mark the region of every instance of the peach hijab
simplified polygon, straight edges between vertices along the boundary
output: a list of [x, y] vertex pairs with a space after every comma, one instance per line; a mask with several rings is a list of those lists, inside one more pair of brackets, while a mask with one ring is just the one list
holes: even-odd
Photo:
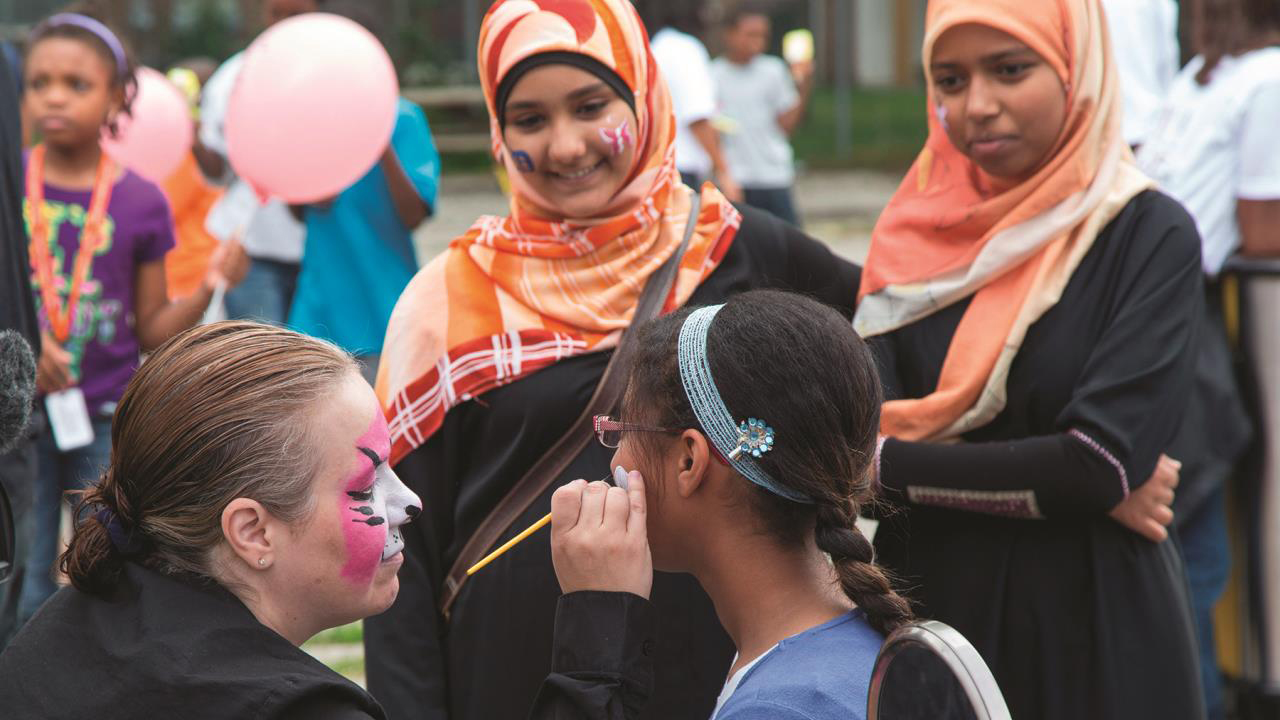
[[[673, 161], [675, 124], [670, 95], [652, 56], [644, 27], [629, 0], [498, 0], [482, 22], [478, 51], [479, 74], [490, 114], [493, 152], [511, 177], [513, 193], [509, 215], [483, 217], [417, 274], [399, 299], [389, 325], [375, 388], [389, 422], [392, 464], [427, 440], [440, 426], [448, 409], [488, 391], [522, 378], [568, 357], [613, 348], [629, 324], [647, 278], [673, 254], [683, 237], [695, 191], [702, 196], [694, 230], [664, 312], [683, 305], [702, 281], [716, 268], [733, 241], [742, 217], [710, 183], [697, 192], [681, 183]], [[572, 52], [593, 58], [618, 75], [634, 95], [636, 119], [634, 161], [626, 182], [595, 218], [564, 218], [526, 182], [505, 149], [497, 117], [496, 94], [503, 77], [524, 59], [546, 52]]]
[[[930, 94], [928, 141], [877, 223], [861, 283], [854, 328], [865, 337], [886, 333], [910, 324], [968, 296], [973, 295], [949, 345], [936, 389], [924, 398], [887, 401], [882, 408], [882, 433], [905, 440], [946, 441], [990, 421], [1005, 407], [1007, 374], [1029, 327], [1058, 301], [1067, 283], [1103, 227], [1137, 194], [1154, 185], [1136, 167], [1121, 134], [1121, 97], [1100, 0], [930, 0], [922, 55]], [[993, 186], [978, 167], [952, 145], [933, 110], [937, 104], [929, 71], [934, 43], [948, 29], [971, 22], [1007, 32], [1043, 57], [1056, 70], [1067, 94], [1064, 128], [1047, 161], [1027, 181], [997, 193], [984, 189]]]

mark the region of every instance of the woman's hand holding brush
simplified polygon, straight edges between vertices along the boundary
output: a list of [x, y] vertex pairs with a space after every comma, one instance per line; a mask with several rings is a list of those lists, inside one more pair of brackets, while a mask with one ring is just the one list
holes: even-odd
[[647, 538], [645, 484], [640, 472], [630, 471], [613, 486], [601, 481], [590, 483], [579, 479], [558, 489], [552, 497], [552, 529], [551, 546], [553, 562], [563, 593], [587, 590], [629, 592], [648, 599], [653, 579], [652, 559]]

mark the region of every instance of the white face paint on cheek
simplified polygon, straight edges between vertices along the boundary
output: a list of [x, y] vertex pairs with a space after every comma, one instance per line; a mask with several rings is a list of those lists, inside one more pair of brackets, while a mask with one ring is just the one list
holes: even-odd
[[382, 556], [383, 561], [388, 559], [405, 548], [401, 528], [416, 517], [421, 512], [421, 500], [398, 477], [386, 463], [378, 468], [375, 477], [375, 493], [374, 502], [381, 504], [374, 507], [381, 511], [387, 522], [387, 534]]

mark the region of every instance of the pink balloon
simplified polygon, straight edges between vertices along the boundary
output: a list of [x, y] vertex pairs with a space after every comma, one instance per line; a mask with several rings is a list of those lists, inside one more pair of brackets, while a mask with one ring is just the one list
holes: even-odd
[[332, 14], [308, 13], [278, 23], [262, 33], [248, 49], [228, 107], [225, 123], [229, 159], [236, 173], [251, 184], [261, 197], [275, 196], [291, 203], [307, 203], [331, 197], [357, 181], [374, 165], [387, 147], [394, 128], [399, 88], [392, 62], [378, 40], [356, 22]]
[[139, 67], [137, 73], [137, 92], [133, 101], [131, 116], [122, 114], [118, 121], [119, 135], [113, 139], [104, 129], [101, 141], [102, 148], [121, 164], [157, 184], [164, 183], [177, 168], [192, 147], [194, 130], [188, 102], [181, 92], [161, 73], [149, 67]]

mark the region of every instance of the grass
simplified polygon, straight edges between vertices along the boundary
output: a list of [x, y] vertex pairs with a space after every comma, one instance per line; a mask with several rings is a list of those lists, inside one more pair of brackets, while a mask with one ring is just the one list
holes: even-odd
[[793, 135], [792, 142], [797, 160], [810, 168], [866, 168], [896, 172], [906, 171], [921, 148], [927, 135], [924, 88], [855, 88], [851, 94], [851, 128], [848, 153], [836, 153], [836, 99], [833, 89], [823, 87], [815, 89], [804, 121]]
[[[806, 167], [820, 169], [864, 168], [901, 173], [908, 168], [923, 144], [927, 134], [924, 88], [856, 88], [852, 90], [850, 148], [844, 155], [836, 153], [835, 92], [827, 86], [815, 89], [804, 121], [791, 138], [797, 161]], [[491, 160], [487, 152], [447, 153], [442, 158], [442, 171], [447, 174], [491, 171]], [[433, 111], [428, 112], [433, 128], [440, 130], [482, 132], [487, 129], [487, 118], [464, 114]]]
[[350, 624], [326, 630], [318, 634], [308, 641], [307, 645], [339, 644], [362, 643], [362, 621], [357, 621]]

